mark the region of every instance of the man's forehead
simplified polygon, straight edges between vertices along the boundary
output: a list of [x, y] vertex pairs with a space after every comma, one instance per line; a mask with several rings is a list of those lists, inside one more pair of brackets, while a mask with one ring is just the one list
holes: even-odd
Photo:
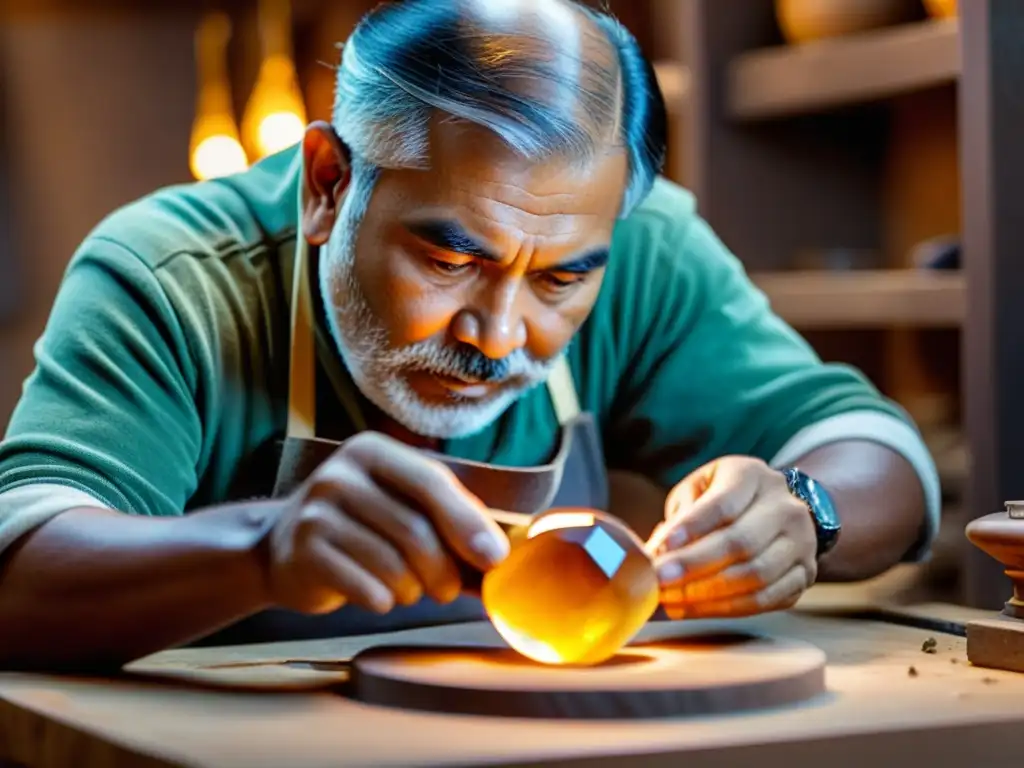
[[397, 172], [395, 180], [407, 189], [411, 201], [421, 205], [459, 205], [483, 208], [505, 209], [506, 216], [517, 211], [526, 216], [569, 215], [573, 214], [615, 218], [619, 210], [627, 179], [628, 158], [623, 147], [609, 146], [602, 149], [584, 165], [556, 157], [541, 161], [524, 159], [488, 129], [472, 124], [438, 120], [432, 129], [429, 168]]

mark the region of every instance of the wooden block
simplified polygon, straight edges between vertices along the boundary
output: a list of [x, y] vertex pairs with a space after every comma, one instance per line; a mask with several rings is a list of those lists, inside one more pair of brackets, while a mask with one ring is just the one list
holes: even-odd
[[968, 622], [966, 626], [968, 661], [977, 666], [1024, 673], [1024, 620], [1007, 617], [997, 616], [991, 619], [981, 619]]

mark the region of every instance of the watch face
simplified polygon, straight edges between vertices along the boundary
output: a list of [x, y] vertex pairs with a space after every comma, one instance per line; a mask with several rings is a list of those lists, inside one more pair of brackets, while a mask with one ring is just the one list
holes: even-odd
[[835, 546], [841, 530], [841, 523], [836, 508], [830, 495], [817, 481], [796, 469], [790, 469], [785, 473], [791, 492], [807, 504], [815, 524], [818, 542], [818, 556], [823, 555]]
[[809, 501], [812, 510], [820, 525], [828, 528], [837, 530], [841, 527], [839, 517], [830, 495], [821, 485], [811, 478], [807, 478]]

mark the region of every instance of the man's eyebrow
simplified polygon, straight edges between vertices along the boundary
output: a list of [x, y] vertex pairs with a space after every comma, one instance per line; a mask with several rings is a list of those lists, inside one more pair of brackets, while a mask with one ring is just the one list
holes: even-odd
[[610, 248], [601, 247], [565, 262], [548, 267], [545, 271], [550, 272], [559, 272], [579, 274], [584, 274], [606, 266], [610, 258]]
[[458, 222], [450, 220], [429, 220], [414, 222], [406, 225], [407, 230], [418, 238], [440, 249], [451, 252], [492, 261], [500, 261], [499, 257], [466, 231]]

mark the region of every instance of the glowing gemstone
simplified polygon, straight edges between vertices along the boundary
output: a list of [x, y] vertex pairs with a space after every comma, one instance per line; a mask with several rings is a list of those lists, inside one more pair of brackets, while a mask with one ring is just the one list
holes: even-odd
[[509, 645], [522, 655], [545, 664], [595, 665], [612, 657], [633, 638], [653, 614], [659, 602], [659, 588], [654, 566], [640, 539], [618, 519], [594, 510], [552, 510], [536, 518], [523, 537], [514, 538], [511, 554], [500, 566], [483, 576], [482, 601], [493, 624]]

